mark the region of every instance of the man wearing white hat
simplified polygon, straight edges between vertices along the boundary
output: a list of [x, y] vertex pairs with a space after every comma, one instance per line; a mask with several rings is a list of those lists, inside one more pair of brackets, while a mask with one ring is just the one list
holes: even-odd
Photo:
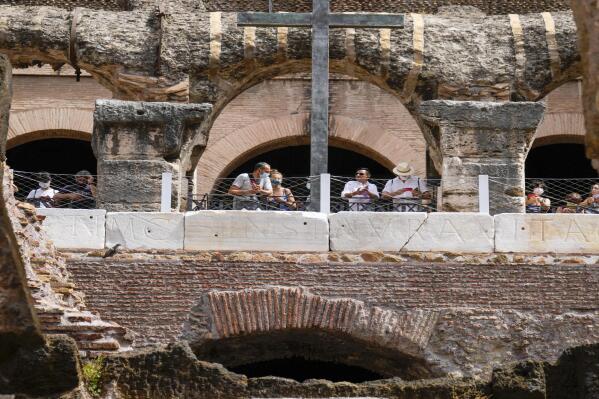
[[430, 197], [426, 183], [418, 177], [413, 175], [414, 169], [409, 163], [401, 162], [392, 170], [397, 177], [387, 182], [382, 192], [382, 197], [388, 199], [393, 199], [393, 207], [395, 211], [406, 212], [424, 211], [421, 205], [421, 199]]

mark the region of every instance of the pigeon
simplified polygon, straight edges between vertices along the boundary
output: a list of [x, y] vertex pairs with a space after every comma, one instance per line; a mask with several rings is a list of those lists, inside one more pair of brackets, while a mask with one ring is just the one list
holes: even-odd
[[111, 257], [115, 255], [118, 251], [118, 247], [122, 245], [118, 243], [111, 248], [110, 248], [107, 250], [106, 251], [102, 257], [105, 258]]

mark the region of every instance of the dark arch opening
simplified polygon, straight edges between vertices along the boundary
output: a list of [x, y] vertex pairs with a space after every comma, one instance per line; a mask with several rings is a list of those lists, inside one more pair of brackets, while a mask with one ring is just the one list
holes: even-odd
[[438, 377], [424, 360], [399, 351], [361, 340], [343, 333], [308, 329], [293, 329], [281, 331], [232, 337], [191, 345], [198, 359], [222, 364], [230, 370], [246, 374], [250, 377], [259, 376], [275, 376], [295, 379], [299, 381], [314, 378], [323, 378], [335, 381], [361, 382], [385, 378], [398, 377], [409, 380]]
[[536, 147], [530, 150], [525, 163], [526, 178], [597, 178], [597, 172], [592, 168], [590, 160], [585, 157], [585, 147], [583, 144], [563, 143]]
[[13, 170], [32, 172], [46, 171], [50, 173], [63, 174], [73, 174], [80, 170], [85, 169], [94, 174], [96, 173], [97, 163], [89, 141], [73, 139], [55, 138], [57, 139], [47, 139], [29, 142], [7, 150], [7, 163]]
[[236, 373], [243, 374], [250, 378], [274, 376], [293, 379], [300, 382], [303, 382], [309, 379], [323, 379], [335, 382], [339, 382], [343, 381], [355, 383], [359, 383], [385, 378], [380, 374], [376, 373], [361, 367], [354, 366], [333, 362], [314, 360], [309, 360], [302, 357], [296, 356], [284, 359], [276, 359], [252, 363], [230, 368], [230, 370]]
[[[241, 173], [246, 173], [252, 171], [254, 165], [258, 162], [263, 161], [268, 163], [274, 168], [279, 170], [286, 176], [309, 176], [310, 172], [310, 145], [298, 145], [272, 150], [253, 157], [231, 171], [228, 177], [234, 177]], [[371, 171], [373, 178], [387, 178], [391, 176], [391, 172], [377, 161], [372, 159], [357, 152], [337, 147], [329, 146], [329, 171], [332, 175], [343, 176], [353, 176], [357, 168], [366, 167]]]

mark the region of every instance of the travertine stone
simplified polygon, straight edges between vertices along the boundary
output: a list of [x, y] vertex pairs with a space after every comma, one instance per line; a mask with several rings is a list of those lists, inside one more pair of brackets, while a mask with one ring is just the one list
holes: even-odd
[[421, 103], [419, 110], [420, 115], [434, 136], [439, 136], [442, 159], [442, 210], [465, 212], [478, 210], [478, 175], [488, 175], [490, 179], [490, 208], [492, 214], [511, 212], [524, 212], [524, 163], [536, 130], [543, 116], [544, 107], [542, 103], [521, 102], [495, 103], [484, 102], [435, 100]]
[[599, 2], [596, 0], [590, 1], [571, 1], [575, 19], [578, 29], [578, 40], [582, 62], [583, 82], [583, 102], [585, 114], [586, 134], [586, 151], [588, 157], [595, 160], [593, 165], [599, 172]]
[[327, 216], [325, 214], [308, 212], [247, 211], [199, 211], [187, 213], [185, 217], [185, 236], [184, 249], [189, 250], [242, 250], [265, 251], [329, 251], [329, 233]]
[[[5, 156], [6, 150], [6, 142], [8, 127], [8, 122], [10, 111], [12, 95], [12, 67], [6, 55], [0, 54], [0, 162], [4, 162], [6, 160]], [[0, 167], [0, 183], [2, 182], [1, 175], [4, 168]]]
[[183, 249], [184, 231], [184, 214], [178, 213], [122, 212], [124, 213], [108, 213], [106, 217], [106, 247], [111, 247], [117, 244], [121, 244], [123, 248], [132, 249], [146, 248], [149, 249]]
[[330, 233], [330, 248], [334, 251], [399, 251], [422, 225], [427, 217], [427, 213], [388, 213], [366, 212], [342, 212], [329, 215]]
[[476, 213], [430, 213], [425, 221], [410, 238], [403, 250], [408, 251], [445, 251], [469, 253], [488, 253], [493, 251], [494, 245], [494, 224], [493, 217], [489, 215]]
[[495, 251], [500, 252], [551, 253], [581, 253], [586, 254], [599, 253], [599, 219], [596, 215], [574, 214], [503, 214], [495, 216]]
[[172, 206], [177, 209], [181, 206], [181, 197], [187, 194], [180, 158], [181, 150], [184, 145], [191, 142], [205, 146], [206, 139], [201, 126], [212, 106], [205, 104], [183, 104], [135, 102], [111, 100], [97, 100], [94, 115], [94, 132], [92, 145], [98, 161], [98, 205], [110, 211], [160, 211], [162, 172], [169, 172], [173, 174], [173, 187]]
[[105, 229], [106, 211], [98, 209], [91, 210], [81, 209], [69, 209], [47, 208], [38, 210], [38, 214], [45, 216], [42, 226], [57, 248], [64, 249], [76, 249], [80, 248], [91, 249], [99, 249], [104, 248], [105, 238]]

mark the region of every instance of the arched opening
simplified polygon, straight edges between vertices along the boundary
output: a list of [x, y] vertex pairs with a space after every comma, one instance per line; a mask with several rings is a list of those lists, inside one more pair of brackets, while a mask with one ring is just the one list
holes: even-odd
[[74, 180], [73, 175], [79, 171], [85, 169], [95, 176], [97, 168], [96, 160], [89, 141], [78, 139], [53, 138], [27, 142], [13, 147], [7, 150], [7, 165], [14, 170], [14, 183], [18, 190], [14, 195], [22, 201], [32, 190], [39, 188], [35, 173], [43, 171], [50, 173], [52, 177], [51, 187], [57, 189], [73, 184]]
[[55, 174], [73, 174], [82, 169], [86, 169], [95, 175], [96, 170], [96, 159], [94, 155], [89, 141], [77, 139], [52, 138], [28, 142], [14, 147], [7, 150], [7, 164], [14, 170], [33, 172], [44, 171]]
[[346, 381], [356, 383], [386, 378], [398, 377], [408, 380], [437, 377], [423, 360], [406, 354], [357, 339], [346, 334], [327, 331], [307, 329], [293, 329], [225, 338], [207, 342], [193, 348], [198, 359], [220, 363], [231, 370], [252, 377], [270, 376], [290, 378], [300, 381], [319, 378], [334, 381]]
[[573, 143], [565, 143], [560, 142], [544, 145], [539, 145], [532, 148], [527, 157], [525, 164], [526, 178], [545, 178], [564, 179], [587, 178], [597, 178], [597, 173], [593, 168], [590, 160], [585, 157], [585, 144]]

